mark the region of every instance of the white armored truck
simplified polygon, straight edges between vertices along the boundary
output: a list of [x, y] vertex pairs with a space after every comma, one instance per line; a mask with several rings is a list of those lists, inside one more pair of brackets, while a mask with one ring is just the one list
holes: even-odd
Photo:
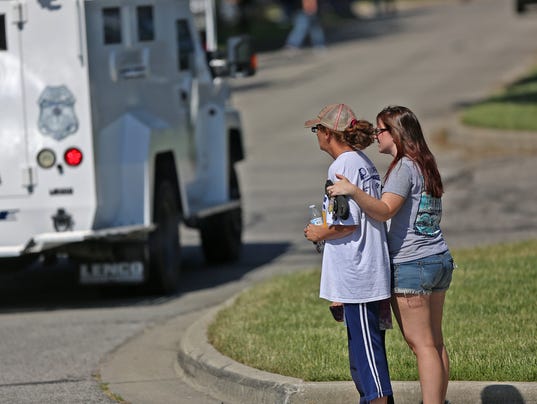
[[234, 164], [244, 158], [240, 114], [231, 106], [229, 88], [224, 76], [246, 76], [254, 73], [255, 65], [248, 37], [229, 38], [225, 59], [217, 56], [212, 3], [207, 0], [207, 47], [203, 43], [188, 0], [0, 0], [0, 269], [37, 260], [46, 264], [58, 257], [67, 257], [77, 264], [82, 284], [143, 284], [161, 292], [173, 292], [180, 284], [180, 223], [199, 229], [204, 254], [208, 261], [223, 262], [236, 259], [240, 252], [242, 228], [240, 191]]

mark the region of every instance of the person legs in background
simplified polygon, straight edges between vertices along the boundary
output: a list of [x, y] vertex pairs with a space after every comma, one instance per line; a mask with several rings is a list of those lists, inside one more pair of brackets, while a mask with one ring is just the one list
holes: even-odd
[[314, 48], [318, 50], [321, 50], [325, 49], [326, 44], [324, 31], [321, 25], [319, 15], [310, 15], [309, 31], [311, 43]]
[[302, 0], [302, 8], [295, 17], [293, 29], [289, 34], [286, 41], [286, 47], [292, 49], [298, 49], [302, 47], [309, 34], [312, 46], [318, 49], [324, 49], [325, 45], [325, 35], [318, 16], [318, 9], [317, 0]]
[[308, 34], [309, 28], [309, 20], [307, 15], [301, 10], [295, 14], [293, 21], [293, 27], [286, 40], [286, 47], [293, 49], [299, 49], [303, 44]]

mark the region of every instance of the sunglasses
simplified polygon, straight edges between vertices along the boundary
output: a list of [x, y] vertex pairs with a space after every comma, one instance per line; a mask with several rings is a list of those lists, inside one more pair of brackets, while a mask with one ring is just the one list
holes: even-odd
[[378, 128], [378, 127], [374, 129], [374, 135], [377, 136], [386, 131], [390, 132], [388, 131], [391, 129], [387, 128]]
[[318, 125], [314, 126], [310, 128], [312, 133], [317, 133], [322, 127], [323, 129], [322, 125]]

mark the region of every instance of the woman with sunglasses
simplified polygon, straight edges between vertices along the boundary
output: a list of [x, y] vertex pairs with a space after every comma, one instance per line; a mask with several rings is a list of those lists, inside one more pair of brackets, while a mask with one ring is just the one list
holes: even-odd
[[335, 174], [339, 181], [326, 189], [330, 196], [350, 195], [367, 215], [379, 221], [389, 221], [388, 242], [392, 271], [392, 308], [405, 340], [416, 356], [422, 395], [424, 404], [440, 404], [445, 402], [449, 377], [449, 361], [442, 334], [442, 316], [446, 292], [450, 285], [454, 266], [453, 261], [439, 225], [442, 212], [441, 197], [443, 193], [442, 181], [433, 155], [427, 145], [418, 119], [410, 109], [400, 106], [389, 106], [377, 114], [377, 128], [375, 132], [380, 153], [390, 154], [393, 158], [385, 176], [381, 199], [377, 199], [365, 193], [341, 175]]
[[[308, 224], [304, 230], [304, 236], [309, 240], [315, 242], [325, 241], [321, 270], [320, 297], [329, 301], [342, 304], [347, 332], [350, 368], [352, 378], [360, 395], [360, 403], [386, 404], [392, 391], [384, 342], [384, 333], [381, 329], [381, 303], [391, 296], [390, 285], [389, 256], [384, 223], [369, 217], [361, 211], [357, 204], [347, 198], [341, 198], [348, 207], [336, 205], [334, 198], [328, 198], [325, 194], [323, 204], [323, 212], [326, 218], [326, 226]], [[381, 178], [372, 162], [361, 150], [369, 146], [373, 141], [374, 127], [369, 121], [357, 119], [353, 111], [345, 104], [330, 104], [323, 108], [316, 117], [305, 122], [305, 126], [315, 132], [319, 148], [330, 155], [335, 160], [329, 165], [327, 178], [334, 182], [336, 172], [344, 173], [351, 181], [373, 197], [380, 197]]]

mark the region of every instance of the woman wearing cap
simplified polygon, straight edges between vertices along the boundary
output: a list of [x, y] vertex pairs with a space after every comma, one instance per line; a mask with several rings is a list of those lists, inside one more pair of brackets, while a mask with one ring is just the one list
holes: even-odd
[[[351, 374], [361, 398], [360, 402], [375, 403], [386, 403], [392, 391], [382, 333], [379, 322], [380, 302], [390, 297], [389, 257], [384, 223], [366, 216], [354, 201], [349, 201], [348, 216], [333, 206], [334, 200], [325, 195], [323, 206], [327, 226], [308, 225], [304, 230], [305, 237], [312, 242], [325, 241], [323, 256], [320, 287], [320, 297], [329, 301], [343, 303], [348, 337], [348, 345]], [[343, 173], [353, 183], [373, 198], [380, 197], [380, 177], [373, 163], [360, 150], [373, 143], [374, 127], [367, 121], [357, 119], [353, 111], [344, 104], [331, 104], [322, 109], [316, 118], [305, 123], [316, 135], [320, 149], [328, 153], [334, 160], [328, 170], [328, 179], [335, 182], [335, 173]]]
[[416, 356], [422, 394], [424, 404], [439, 404], [445, 401], [449, 377], [449, 361], [442, 334], [442, 316], [446, 292], [450, 285], [454, 266], [449, 250], [439, 226], [442, 210], [441, 197], [443, 193], [443, 186], [435, 159], [427, 145], [417, 117], [407, 107], [391, 106], [382, 110], [377, 116], [376, 135], [380, 152], [390, 154], [393, 158], [385, 177], [381, 200], [377, 199], [364, 192], [341, 172], [335, 185], [327, 188], [329, 195], [350, 195], [369, 216], [380, 221], [390, 221], [388, 232], [388, 241], [392, 270], [392, 307], [404, 338]]

